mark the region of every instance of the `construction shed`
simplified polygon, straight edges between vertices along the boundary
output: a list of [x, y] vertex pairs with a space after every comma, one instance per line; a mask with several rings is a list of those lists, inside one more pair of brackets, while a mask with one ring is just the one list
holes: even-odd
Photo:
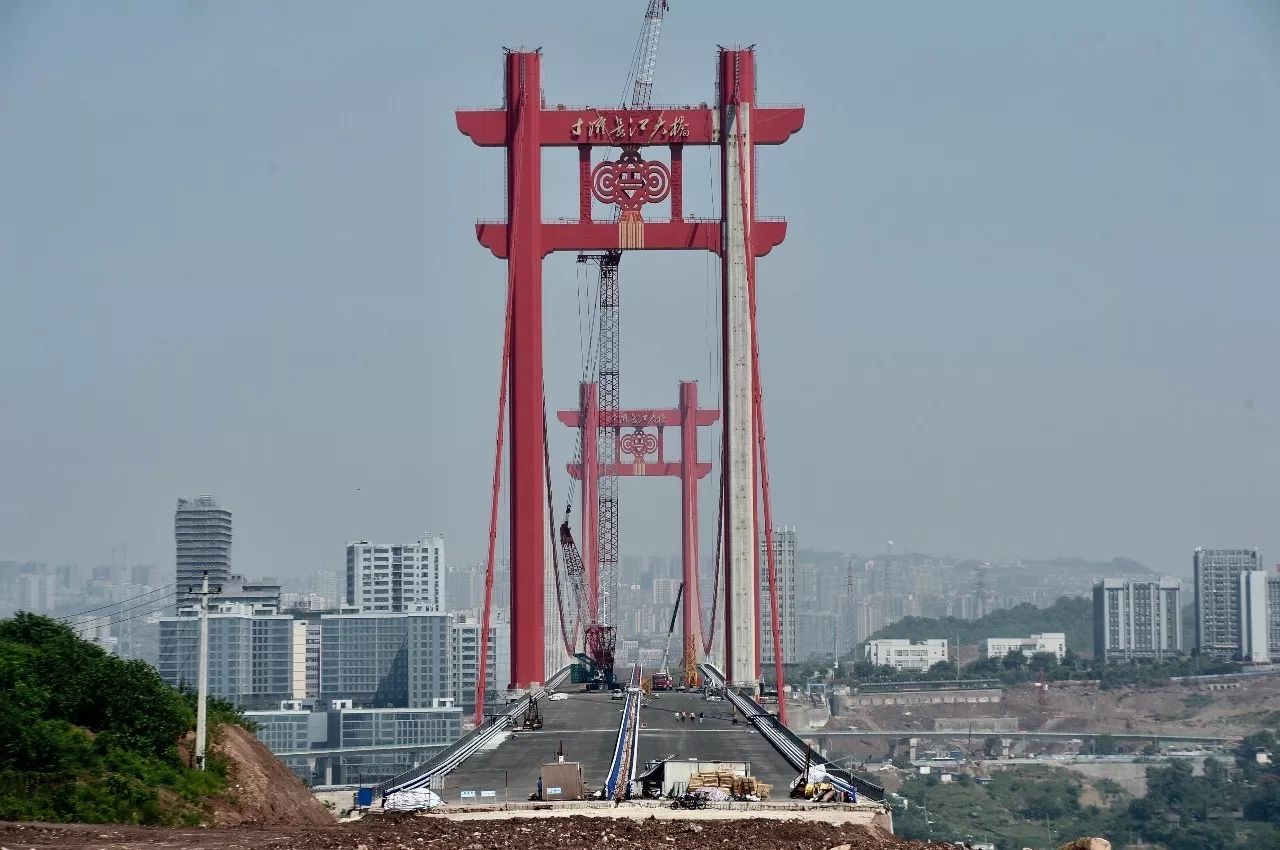
[[673, 759], [650, 763], [638, 778], [643, 788], [645, 797], [670, 796], [679, 796], [689, 789], [690, 780], [699, 775], [716, 774], [745, 778], [750, 776], [750, 762], [702, 761], [696, 759], [680, 760]]

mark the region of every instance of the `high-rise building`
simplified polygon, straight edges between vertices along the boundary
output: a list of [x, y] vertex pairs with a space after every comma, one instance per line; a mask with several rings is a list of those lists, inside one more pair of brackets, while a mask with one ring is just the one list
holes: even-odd
[[[799, 660], [796, 656], [796, 621], [795, 614], [796, 592], [796, 528], [776, 528], [773, 534], [775, 574], [779, 600], [778, 609], [782, 654], [784, 662]], [[759, 550], [761, 562], [760, 571], [760, 601], [761, 665], [770, 665], [774, 664], [770, 585], [767, 564], [767, 540], [762, 533]]]
[[348, 700], [357, 707], [430, 707], [435, 700], [454, 698], [452, 617], [443, 613], [423, 612], [400, 613], [384, 612], [321, 615], [320, 694], [322, 700]]
[[1241, 644], [1240, 573], [1262, 569], [1258, 549], [1210, 549], [1196, 548], [1194, 555], [1194, 572], [1197, 646], [1200, 654], [1211, 657], [1228, 659], [1238, 655]]
[[350, 543], [347, 547], [345, 602], [347, 606], [363, 611], [396, 613], [421, 611], [434, 612], [444, 611], [444, 540], [442, 535], [426, 535], [416, 543], [400, 545], [374, 544], [364, 541]]
[[[478, 649], [481, 639], [482, 625], [477, 619], [460, 616], [455, 619], [452, 628], [453, 674], [455, 685], [454, 704], [463, 708], [464, 712], [473, 712], [475, 708], [475, 694], [479, 671], [479, 658]], [[494, 704], [510, 683], [509, 636], [509, 624], [495, 618], [490, 627], [486, 665], [486, 704]]]
[[1254, 664], [1269, 664], [1272, 658], [1269, 622], [1269, 587], [1272, 578], [1262, 570], [1243, 571], [1239, 577], [1241, 622], [1239, 651], [1242, 661]]
[[816, 658], [823, 658], [841, 653], [839, 627], [839, 615], [835, 612], [812, 610], [796, 611], [796, 654], [786, 659], [790, 661], [801, 662]]
[[1107, 578], [1095, 585], [1093, 591], [1094, 631], [1094, 656], [1107, 661], [1127, 661], [1137, 659], [1161, 660], [1178, 656], [1183, 650], [1181, 581], [1170, 576], [1156, 579]]
[[485, 564], [455, 564], [447, 567], [445, 581], [445, 595], [452, 611], [481, 609], [484, 601]]
[[53, 611], [57, 600], [57, 579], [56, 575], [31, 574], [18, 575], [15, 584], [15, 601], [18, 609], [36, 613], [47, 613]]
[[202, 495], [194, 499], [178, 499], [175, 518], [177, 609], [196, 603], [203, 576], [207, 573], [211, 588], [216, 588], [229, 579], [231, 573], [232, 513], [220, 507], [211, 495]]
[[653, 585], [653, 605], [669, 608], [675, 604], [682, 582], [679, 578], [655, 578]]
[[[279, 614], [272, 608], [227, 602], [212, 606], [208, 615], [209, 625], [208, 673], [209, 693], [245, 709], [260, 709], [272, 707], [281, 701], [305, 697], [305, 669], [301, 663], [305, 650], [305, 626], [298, 630], [292, 616]], [[174, 687], [196, 687], [198, 673], [199, 619], [197, 608], [185, 607], [176, 616], [161, 618], [158, 669], [163, 680]]]
[[331, 570], [322, 570], [311, 574], [310, 587], [314, 594], [324, 598], [327, 602], [322, 607], [337, 609], [342, 602], [343, 596], [339, 589], [339, 581], [338, 574]]

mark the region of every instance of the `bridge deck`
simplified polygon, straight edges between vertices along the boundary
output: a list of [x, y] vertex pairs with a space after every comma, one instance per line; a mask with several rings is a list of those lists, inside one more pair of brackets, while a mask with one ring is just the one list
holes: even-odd
[[[726, 701], [706, 702], [697, 693], [661, 692], [652, 696], [648, 705], [641, 712], [641, 729], [639, 741], [639, 770], [649, 761], [674, 755], [679, 761], [694, 758], [705, 761], [744, 761], [749, 763], [752, 775], [773, 786], [773, 799], [786, 796], [789, 784], [798, 773], [750, 723], [740, 721], [736, 726], [729, 721], [733, 710]], [[697, 713], [703, 711], [705, 716], [703, 723], [677, 722], [676, 711]]]
[[[476, 799], [465, 802], [502, 802], [505, 793], [511, 801], [525, 800], [535, 790], [540, 766], [555, 760], [557, 748], [563, 744], [566, 761], [581, 761], [584, 781], [591, 792], [598, 789], [605, 779], [611, 764], [623, 702], [610, 700], [608, 693], [585, 693], [577, 686], [566, 685], [568, 699], [553, 701], [545, 698], [538, 702], [545, 726], [537, 732], [514, 732], [495, 749], [476, 753], [445, 777], [441, 797], [448, 803], [460, 803], [462, 790], [476, 790]], [[480, 791], [496, 791], [495, 799], [480, 798]]]

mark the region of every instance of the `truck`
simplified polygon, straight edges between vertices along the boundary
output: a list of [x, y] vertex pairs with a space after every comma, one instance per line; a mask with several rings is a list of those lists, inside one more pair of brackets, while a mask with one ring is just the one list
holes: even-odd
[[654, 691], [670, 691], [672, 688], [672, 676], [665, 670], [653, 674], [651, 682], [651, 689]]

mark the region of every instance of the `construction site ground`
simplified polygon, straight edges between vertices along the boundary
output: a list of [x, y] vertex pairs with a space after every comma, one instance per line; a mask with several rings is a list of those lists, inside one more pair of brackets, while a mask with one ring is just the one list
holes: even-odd
[[[1268, 676], [1242, 680], [1225, 690], [1212, 690], [1200, 684], [1136, 685], [1104, 690], [1096, 683], [1064, 682], [1051, 684], [1042, 705], [1036, 688], [1031, 684], [1008, 687], [1001, 703], [858, 706], [830, 720], [827, 729], [893, 730], [933, 730], [937, 718], [1016, 717], [1018, 731], [1037, 731], [1224, 736], [1243, 736], [1266, 726], [1264, 719], [1280, 702], [1280, 677]], [[876, 741], [874, 749], [883, 753], [884, 743]], [[849, 742], [848, 750], [862, 750]]]
[[571, 817], [490, 819], [456, 819], [436, 814], [402, 815], [396, 813], [374, 816], [348, 824], [327, 826], [160, 829], [85, 824], [67, 825], [0, 823], [0, 847], [16, 850], [151, 850], [182, 847], [186, 850], [404, 850], [423, 848], [446, 850], [485, 850], [503, 848], [526, 850], [615, 847], [648, 850], [695, 847], [767, 850], [826, 850], [844, 845], [850, 850], [922, 850], [930, 845], [905, 841], [877, 829], [816, 819], [770, 819], [743, 813], [741, 817], [713, 817], [709, 812], [696, 812], [677, 819], [641, 817]]

